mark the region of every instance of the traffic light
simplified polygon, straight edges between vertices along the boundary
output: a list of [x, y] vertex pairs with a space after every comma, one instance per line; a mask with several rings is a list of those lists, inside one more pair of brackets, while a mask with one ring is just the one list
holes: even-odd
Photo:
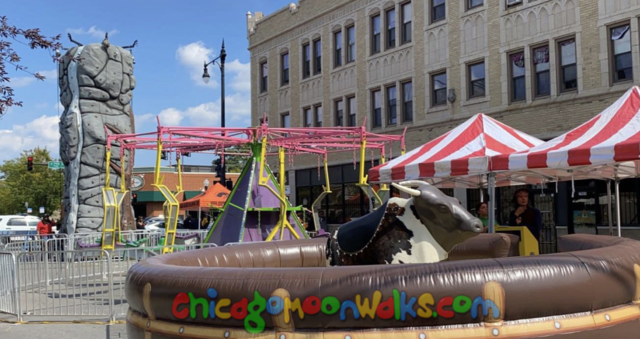
[[228, 190], [232, 190], [233, 188], [233, 183], [231, 179], [227, 179], [226, 183], [226, 187]]
[[163, 160], [167, 160], [168, 158], [167, 153], [166, 151], [162, 151], [161, 154], [161, 159]]
[[29, 172], [33, 170], [33, 157], [28, 157], [27, 166], [27, 171], [29, 171]]

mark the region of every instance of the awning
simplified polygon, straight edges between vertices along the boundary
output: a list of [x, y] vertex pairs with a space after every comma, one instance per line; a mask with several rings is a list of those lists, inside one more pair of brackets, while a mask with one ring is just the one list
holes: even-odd
[[230, 192], [227, 188], [223, 186], [218, 183], [216, 183], [211, 187], [204, 193], [202, 193], [192, 198], [182, 202], [180, 205], [180, 209], [193, 210], [197, 210], [202, 208], [206, 208], [215, 207], [219, 208], [223, 207], [228, 197]]

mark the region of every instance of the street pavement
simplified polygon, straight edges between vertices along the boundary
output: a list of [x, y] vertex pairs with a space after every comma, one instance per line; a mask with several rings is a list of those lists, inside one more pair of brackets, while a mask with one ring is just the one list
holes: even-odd
[[70, 324], [66, 323], [58, 324], [20, 324], [0, 323], [0, 338], [5, 339], [21, 339], [25, 338], [34, 339], [49, 339], [54, 338], [77, 339], [100, 339], [104, 338], [109, 339], [118, 339], [127, 338], [124, 324], [101, 325], [93, 324]]

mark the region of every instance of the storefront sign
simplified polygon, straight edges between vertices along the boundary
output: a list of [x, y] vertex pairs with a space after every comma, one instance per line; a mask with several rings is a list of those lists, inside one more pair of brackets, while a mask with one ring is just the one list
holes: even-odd
[[144, 186], [145, 182], [143, 177], [141, 176], [135, 175], [137, 176], [133, 176], [131, 180], [131, 190], [133, 191], [137, 191], [141, 190]]

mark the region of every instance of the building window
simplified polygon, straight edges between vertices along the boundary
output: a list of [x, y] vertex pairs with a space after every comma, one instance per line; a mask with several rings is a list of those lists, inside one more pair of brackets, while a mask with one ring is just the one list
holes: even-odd
[[613, 83], [628, 80], [633, 80], [632, 61], [630, 31], [630, 24], [624, 25], [612, 28], [610, 32], [612, 42], [613, 56]]
[[401, 6], [402, 18], [402, 30], [401, 34], [402, 38], [402, 43], [406, 43], [411, 42], [412, 38], [412, 5], [410, 2], [404, 4]]
[[315, 126], [318, 127], [322, 127], [322, 123], [323, 111], [322, 106], [315, 106]]
[[322, 53], [322, 49], [321, 40], [318, 39], [313, 42], [314, 48], [314, 53], [315, 57], [314, 62], [314, 75], [317, 74], [321, 73]]
[[281, 124], [282, 128], [289, 128], [291, 127], [290, 122], [290, 117], [289, 113], [287, 113], [281, 115]]
[[372, 23], [372, 30], [371, 53], [372, 55], [380, 52], [381, 42], [380, 19], [380, 15], [375, 15], [377, 16], [372, 17], [371, 21]]
[[534, 80], [535, 96], [537, 97], [550, 95], [550, 80], [549, 57], [549, 46], [543, 46], [533, 49], [532, 54], [533, 61], [535, 74]]
[[576, 56], [575, 39], [571, 39], [563, 41], [559, 42], [560, 54], [560, 90], [561, 92], [573, 90], [577, 88], [577, 67]]
[[403, 114], [403, 122], [408, 122], [413, 120], [413, 100], [412, 102], [413, 97], [412, 82], [407, 82], [402, 84], [402, 90], [403, 102], [402, 106]]
[[467, 0], [467, 10], [470, 10], [477, 7], [482, 6], [484, 1], [482, 0]]
[[387, 49], [395, 47], [396, 37], [395, 38], [396, 28], [396, 22], [395, 9], [391, 9], [386, 12], [386, 22], [387, 26], [386, 35], [387, 46], [386, 44]]
[[392, 86], [387, 88], [387, 119], [388, 117], [387, 125], [395, 125], [397, 122], [397, 108], [396, 87]]
[[342, 65], [342, 32], [339, 31], [334, 33], [334, 46], [335, 51], [334, 56], [334, 67], [338, 67]]
[[260, 64], [261, 79], [260, 86], [260, 91], [262, 92], [266, 92], [268, 88], [268, 71], [267, 62], [265, 61]]
[[446, 72], [436, 74], [432, 75], [432, 106], [436, 106], [446, 104], [447, 96], [447, 77]]
[[376, 90], [372, 92], [372, 105], [373, 109], [372, 114], [373, 127], [382, 127], [381, 105], [382, 104], [381, 99], [381, 92], [380, 90]]
[[470, 78], [469, 87], [469, 98], [480, 97], [485, 96], [485, 65], [484, 61], [469, 65], [469, 80]]
[[351, 98], [347, 98], [348, 107], [348, 126], [351, 127], [355, 127], [356, 125], [356, 116], [357, 112], [356, 107], [356, 98], [354, 97], [349, 97]]
[[337, 100], [339, 101], [335, 101], [335, 126], [340, 126], [340, 127], [344, 125], [344, 104], [343, 100]]
[[310, 67], [311, 59], [310, 50], [310, 46], [307, 42], [307, 44], [303, 45], [302, 52], [303, 50], [303, 79], [308, 78], [310, 75]]
[[431, 19], [432, 23], [438, 21], [445, 19], [446, 14], [445, 9], [445, 0], [430, 0], [431, 2]]
[[289, 54], [287, 53], [282, 55], [282, 85], [286, 85], [289, 84]]
[[519, 52], [510, 55], [509, 58], [510, 62], [511, 90], [511, 100], [515, 102], [516, 101], [526, 100], [525, 66], [525, 59], [524, 52]]
[[524, 4], [523, 3], [523, 0], [506, 0], [506, 2], [507, 8], [512, 7], [513, 7]]
[[304, 127], [310, 128], [308, 127], [313, 127], [313, 120], [311, 108], [307, 107], [308, 108], [304, 108], [303, 112], [304, 120]]
[[355, 61], [355, 26], [352, 26], [347, 28], [347, 63]]

